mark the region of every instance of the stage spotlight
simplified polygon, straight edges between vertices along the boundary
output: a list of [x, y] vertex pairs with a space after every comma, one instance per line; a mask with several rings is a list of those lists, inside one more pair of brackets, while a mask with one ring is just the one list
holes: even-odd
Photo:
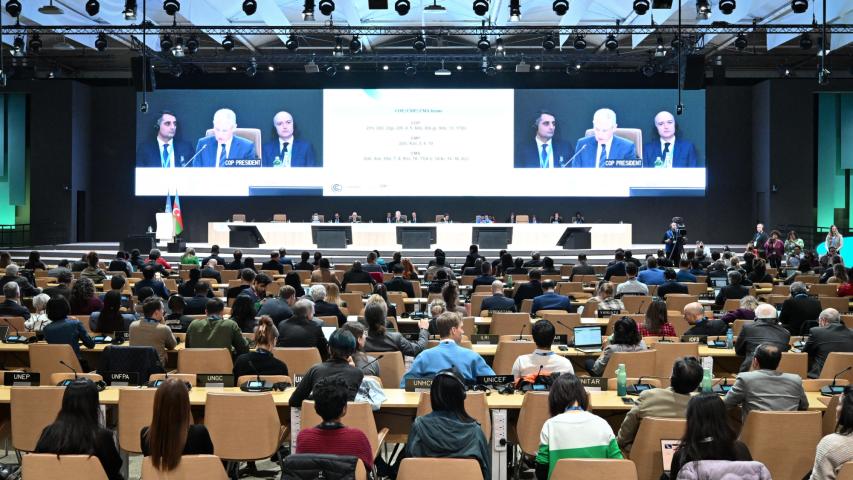
[[298, 43], [296, 36], [291, 34], [285, 43], [285, 45], [288, 50], [293, 51], [297, 50], [299, 46]]
[[649, 78], [655, 75], [656, 71], [656, 69], [654, 65], [650, 63], [646, 63], [648, 64], [643, 65], [640, 70], [641, 72], [644, 76]]
[[788, 66], [783, 64], [778, 67], [780, 76], [784, 78], [789, 78], [791, 77], [793, 73], [792, 69]]
[[734, 11], [736, 7], [736, 0], [720, 0], [719, 5], [719, 9], [722, 13], [726, 15], [730, 15]]
[[302, 14], [303, 21], [315, 21], [314, 14], [314, 0], [304, 0], [304, 6]]
[[273, 72], [275, 71], [275, 66], [271, 64], [267, 67], [268, 69], [268, 71]]
[[184, 57], [185, 55], [184, 41], [181, 36], [177, 36], [175, 40], [175, 44], [171, 51], [172, 55], [176, 57]]
[[390, 67], [388, 67], [390, 66], [386, 64], [382, 66], [382, 70], [384, 71], [388, 71]]
[[549, 51], [553, 50], [556, 46], [556, 42], [551, 34], [549, 34], [544, 37], [542, 44], [542, 48], [547, 51]]
[[88, 15], [93, 16], [97, 15], [99, 13], [100, 5], [98, 0], [88, 0], [85, 5], [85, 9]]
[[580, 62], [575, 62], [575, 63], [567, 65], [565, 69], [565, 73], [569, 75], [575, 75], [579, 74], [581, 69], [582, 69], [582, 66]]
[[650, 6], [650, 0], [634, 0], [633, 5], [633, 9], [637, 15], [644, 15], [649, 10]]
[[183, 74], [183, 69], [181, 64], [177, 63], [174, 63], [170, 68], [170, 74], [175, 77], [178, 78]]
[[746, 35], [743, 33], [739, 33], [741, 34], [738, 34], [734, 42], [735, 47], [740, 51], [742, 51], [747, 48], [748, 44], [748, 40]]
[[18, 35], [13, 41], [12, 50], [11, 48], [11, 53], [13, 57], [23, 57], [25, 54], [24, 50], [25, 46], [24, 40], [22, 36]]
[[701, 19], [706, 20], [710, 18], [711, 14], [711, 6], [709, 0], [696, 0], [696, 13], [697, 19]]
[[230, 68], [230, 69], [232, 72], [236, 72], [238, 69], [239, 68], [235, 65], [232, 65]]
[[242, 5], [242, 9], [247, 16], [251, 16], [256, 12], [257, 8], [257, 4], [256, 0], [244, 0]]
[[351, 53], [355, 54], [360, 52], [362, 48], [362, 43], [359, 39], [357, 35], [353, 36], [350, 42], [349, 47]]
[[254, 77], [257, 73], [257, 65], [255, 60], [254, 57], [246, 68], [245, 73], [248, 77]]
[[344, 64], [344, 70], [346, 71], [350, 71], [351, 68], [350, 65], [346, 64], [345, 66]]
[[420, 52], [425, 50], [427, 46], [426, 40], [423, 35], [419, 35], [415, 40], [413, 43], [413, 47], [415, 50]]
[[22, 6], [19, 0], [9, 0], [6, 4], [5, 8], [8, 14], [13, 17], [17, 17], [21, 14]]
[[479, 16], [484, 16], [488, 12], [489, 6], [489, 2], [486, 0], [475, 0], [472, 7], [475, 14]]
[[39, 52], [43, 45], [42, 41], [38, 33], [34, 33], [30, 35], [29, 46], [29, 51], [33, 53], [39, 53]]
[[126, 21], [127, 20], [136, 20], [136, 16], [137, 4], [136, 0], [125, 0], [125, 5], [122, 13]]
[[60, 15], [65, 12], [59, 7], [53, 5], [53, 0], [50, 0], [49, 4], [38, 8], [39, 13], [50, 15]]
[[405, 16], [409, 12], [411, 5], [409, 0], [396, 0], [395, 5], [395, 11], [401, 16]]
[[162, 52], [166, 52], [170, 50], [172, 48], [173, 44], [170, 35], [167, 34], [162, 36], [160, 42], [161, 50]]
[[[453, 73], [451, 71], [445, 68], [445, 62], [443, 59], [441, 62], [441, 67], [438, 69], [434, 71], [434, 75], [437, 76], [449, 76]], [[457, 64], [457, 70], [461, 70], [461, 66]]]
[[230, 34], [226, 34], [221, 43], [222, 46], [225, 51], [230, 51], [235, 47], [235, 43], [233, 38]]
[[605, 42], [605, 46], [608, 50], [612, 52], [617, 50], [619, 45], [616, 36], [613, 34], [609, 34]]
[[496, 52], [501, 53], [505, 52], [504, 51], [504, 44], [503, 39], [499, 37], [499, 38], [496, 39]]
[[319, 9], [322, 14], [326, 16], [330, 16], [335, 9], [335, 4], [333, 0], [320, 0], [319, 5]]
[[408, 63], [404, 68], [404, 73], [406, 76], [413, 77], [417, 74], [417, 69], [415, 65], [410, 63]]
[[168, 15], [173, 16], [180, 10], [180, 2], [177, 0], [165, 0], [163, 3], [163, 9]]
[[191, 35], [187, 41], [185, 49], [188, 54], [194, 54], [198, 51], [199, 45], [198, 39], [195, 35]]
[[487, 76], [491, 77], [496, 75], [497, 73], [497, 69], [495, 66], [491, 65], [487, 65], [483, 70], [483, 71]]
[[107, 45], [107, 35], [103, 32], [99, 32], [94, 43], [96, 49], [102, 52], [106, 49]]
[[335, 36], [335, 45], [333, 48], [333, 56], [342, 56], [343, 54], [343, 38], [339, 36]]
[[657, 47], [656, 45], [654, 56], [657, 57], [662, 57], [666, 56], [666, 50], [663, 37], [659, 35], [657, 39]]
[[519, 22], [521, 18], [520, 0], [510, 0], [509, 3], [510, 14], [509, 21], [512, 22]]
[[552, 5], [552, 9], [557, 15], [562, 16], [568, 12], [569, 8], [569, 4], [568, 0], [555, 0]]
[[480, 51], [485, 52], [489, 51], [491, 47], [491, 43], [485, 35], [482, 35], [479, 40], [477, 44], [477, 46]]
[[791, 0], [791, 8], [793, 12], [798, 14], [805, 13], [808, 9], [808, 0]]
[[799, 44], [801, 49], [806, 50], [810, 50], [813, 46], [813, 42], [809, 34], [808, 33], [804, 33], [800, 39], [800, 40]]
[[576, 37], [573, 44], [575, 49], [580, 50], [586, 49], [587, 43], [583, 36], [583, 35], [578, 34]]

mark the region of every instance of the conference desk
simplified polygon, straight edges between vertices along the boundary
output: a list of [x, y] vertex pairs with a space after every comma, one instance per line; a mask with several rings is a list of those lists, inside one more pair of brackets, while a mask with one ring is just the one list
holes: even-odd
[[424, 227], [435, 228], [435, 242], [429, 249], [439, 246], [446, 250], [466, 250], [473, 243], [476, 228], [511, 228], [511, 241], [507, 248], [517, 250], [539, 250], [545, 248], [556, 248], [567, 228], [581, 227], [590, 229], [591, 242], [590, 249], [616, 249], [632, 245], [632, 224], [549, 224], [545, 223], [531, 224], [520, 223], [512, 224], [501, 223], [487, 224], [463, 223], [429, 223], [407, 224], [379, 223], [344, 223], [338, 224], [318, 223], [248, 222], [208, 222], [208, 243], [226, 247], [230, 246], [229, 234], [231, 225], [257, 227], [266, 242], [260, 248], [275, 249], [285, 246], [291, 249], [318, 249], [312, 235], [312, 226], [338, 226], [351, 228], [352, 244], [347, 247], [354, 250], [390, 249], [402, 249], [397, 233], [397, 228]]

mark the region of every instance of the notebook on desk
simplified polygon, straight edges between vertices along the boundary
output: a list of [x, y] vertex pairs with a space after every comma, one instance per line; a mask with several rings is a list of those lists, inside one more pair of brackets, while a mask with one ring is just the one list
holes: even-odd
[[574, 337], [574, 345], [576, 349], [584, 353], [600, 353], [602, 350], [602, 343], [601, 328], [597, 326], [591, 326], [587, 327], [576, 327], [573, 329]]

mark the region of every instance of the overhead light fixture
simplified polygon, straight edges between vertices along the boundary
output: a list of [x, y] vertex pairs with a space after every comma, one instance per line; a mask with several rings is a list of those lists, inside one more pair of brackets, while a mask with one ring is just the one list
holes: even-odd
[[484, 16], [488, 13], [489, 7], [489, 2], [486, 0], [474, 0], [472, 7], [475, 14], [479, 16]]
[[583, 35], [578, 34], [575, 39], [573, 44], [575, 49], [580, 50], [582, 50], [586, 48], [587, 44], [586, 40], [584, 39]]
[[5, 8], [7, 13], [12, 17], [18, 17], [22, 10], [22, 6], [19, 0], [10, 0], [6, 2]]
[[720, 0], [718, 8], [722, 13], [726, 15], [730, 15], [734, 11], [736, 7], [736, 0]]
[[634, 0], [633, 5], [633, 9], [636, 14], [641, 15], [645, 15], [649, 9], [651, 5], [649, 0]]
[[581, 72], [580, 71], [582, 68], [582, 64], [579, 62], [575, 62], [575, 63], [567, 65], [565, 70], [566, 74], [571, 75], [576, 75]]
[[324, 69], [324, 73], [330, 78], [334, 77], [337, 73], [337, 69], [335, 65], [327, 65]]
[[297, 39], [295, 35], [291, 34], [285, 43], [285, 46], [288, 50], [293, 51], [297, 50], [299, 45]]
[[11, 53], [13, 57], [23, 57], [25, 54], [24, 50], [25, 44], [24, 40], [22, 36], [19, 35], [14, 38]]
[[103, 32], [99, 32], [94, 43], [96, 49], [102, 52], [106, 49], [107, 45], [107, 35]]
[[813, 42], [809, 34], [808, 33], [804, 33], [800, 39], [799, 44], [801, 49], [806, 50], [810, 50], [813, 46]]
[[180, 9], [180, 2], [177, 0], [165, 0], [163, 3], [163, 8], [166, 13], [170, 16], [174, 16]]
[[413, 48], [417, 51], [423, 51], [426, 49], [427, 45], [425, 37], [422, 34], [417, 37], [413, 43]]
[[538, 71], [541, 70], [541, 65], [537, 64], [535, 65], [534, 66], [534, 70]]
[[242, 9], [244, 13], [248, 16], [252, 15], [256, 12], [257, 8], [257, 4], [256, 0], [244, 0], [242, 4]]
[[792, 68], [788, 66], [783, 64], [778, 67], [778, 68], [780, 76], [784, 78], [790, 78], [793, 73]]
[[343, 38], [339, 36], [335, 36], [335, 45], [333, 49], [333, 56], [342, 56], [343, 54]]
[[665, 46], [663, 37], [659, 35], [657, 39], [657, 47], [656, 45], [654, 56], [657, 57], [665, 57], [667, 52], [666, 53], [666, 48]]
[[125, 0], [125, 5], [122, 13], [126, 21], [127, 20], [136, 20], [136, 16], [137, 4], [136, 0]]
[[40, 13], [48, 15], [60, 15], [64, 13], [62, 9], [53, 5], [53, 0], [50, 0], [49, 4], [41, 7], [38, 10]]
[[183, 68], [181, 64], [179, 63], [174, 63], [170, 68], [170, 74], [177, 78], [179, 78], [183, 73]]
[[303, 21], [315, 21], [314, 14], [314, 0], [305, 0], [303, 9], [302, 14]]
[[35, 53], [39, 53], [43, 45], [42, 41], [38, 33], [32, 33], [30, 36], [29, 43], [28, 47], [30, 52]]
[[486, 56], [482, 56], [482, 61], [481, 68], [482, 72], [488, 76], [492, 76], [496, 75], [497, 71], [494, 65], [491, 64]]
[[805, 13], [808, 9], [808, 0], [791, 0], [791, 9], [794, 13], [798, 14]]
[[[445, 68], [445, 62], [443, 59], [441, 62], [441, 66], [439, 69], [435, 70], [434, 75], [437, 76], [449, 76], [453, 73], [451, 71]], [[460, 69], [458, 65], [456, 69]]]
[[404, 68], [404, 73], [406, 76], [413, 77], [417, 74], [417, 69], [415, 65], [411, 63], [407, 63], [405, 67]]
[[268, 70], [268, 71], [272, 72], [275, 71], [275, 66], [271, 64], [267, 66]]
[[605, 44], [606, 49], [612, 52], [617, 50], [619, 45], [615, 34], [609, 34], [606, 39]]
[[518, 73], [529, 73], [530, 71], [531, 66], [522, 59], [515, 67], [515, 72]]
[[165, 52], [170, 50], [172, 48], [173, 44], [170, 35], [166, 34], [161, 37], [160, 43], [161, 51]]
[[509, 3], [510, 14], [509, 21], [512, 22], [519, 22], [521, 18], [520, 0], [510, 0]]
[[175, 44], [171, 50], [172, 55], [176, 57], [185, 57], [185, 52], [184, 41], [181, 36], [177, 36], [175, 40]]
[[433, 0], [433, 4], [432, 5], [428, 5], [424, 8], [424, 12], [427, 13], [443, 13], [447, 10], [446, 9], [445, 7], [437, 4], [437, 0]]
[[554, 35], [548, 34], [544, 37], [542, 44], [542, 48], [547, 51], [551, 51], [552, 50], [556, 47], [556, 43], [553, 36]]
[[382, 70], [384, 71], [388, 71], [390, 67], [388, 67], [390, 66], [386, 64], [382, 66]]
[[360, 52], [362, 48], [362, 43], [359, 39], [357, 35], [356, 35], [354, 36], [353, 36], [350, 42], [349, 47], [351, 53], [355, 54]]
[[231, 65], [230, 69], [232, 72], [236, 72], [238, 69], [239, 68], [235, 65]]
[[696, 0], [696, 15], [698, 19], [706, 20], [710, 18], [711, 14], [711, 6], [709, 0]]
[[225, 51], [230, 51], [235, 47], [235, 43], [233, 38], [230, 34], [226, 34], [221, 43], [222, 46]]
[[186, 47], [185, 48], [186, 52], [190, 54], [194, 54], [198, 51], [199, 47], [199, 42], [196, 36], [194, 34], [189, 37], [186, 43]]
[[643, 75], [648, 78], [649, 78], [655, 75], [656, 71], [656, 70], [655, 66], [651, 63], [647, 63], [642, 66], [640, 70]]
[[496, 52], [501, 53], [505, 52], [504, 51], [504, 43], [503, 39], [500, 37], [496, 39]]
[[491, 46], [491, 44], [486, 35], [482, 35], [479, 40], [477, 44], [478, 49], [483, 52], [486, 52], [490, 50]]
[[397, 15], [403, 16], [407, 14], [410, 10], [411, 4], [409, 0], [396, 0], [395, 5], [395, 11], [399, 14]]
[[743, 33], [739, 33], [741, 34], [738, 34], [734, 41], [734, 44], [736, 48], [740, 51], [742, 51], [747, 48], [748, 44], [748, 40], [747, 36]]
[[319, 9], [321, 13], [326, 16], [330, 16], [335, 9], [335, 4], [333, 0], [320, 0], [319, 5]]
[[319, 73], [319, 67], [315, 62], [313, 59], [307, 63], [304, 67], [305, 73], [309, 73], [310, 74], [315, 73]]
[[568, 0], [555, 0], [552, 5], [552, 9], [557, 15], [562, 16], [568, 12], [569, 8], [569, 4]]
[[85, 5], [85, 9], [88, 15], [93, 16], [97, 15], [99, 13], [100, 5], [98, 0], [88, 0]]
[[351, 68], [350, 65], [346, 64], [345, 66], [344, 64], [344, 70], [346, 71], [350, 71]]
[[458, 71], [462, 71], [463, 69], [462, 65], [461, 64], [457, 64], [456, 66], [456, 70]]
[[250, 62], [246, 68], [245, 73], [248, 77], [254, 77], [257, 73], [257, 64], [255, 58], [251, 58]]

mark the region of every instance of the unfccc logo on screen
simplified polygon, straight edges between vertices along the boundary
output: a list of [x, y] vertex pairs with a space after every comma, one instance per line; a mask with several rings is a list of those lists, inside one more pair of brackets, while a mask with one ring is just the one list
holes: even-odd
[[342, 185], [338, 184], [333, 184], [332, 187], [331, 186], [333, 192], [341, 192], [342, 190]]

